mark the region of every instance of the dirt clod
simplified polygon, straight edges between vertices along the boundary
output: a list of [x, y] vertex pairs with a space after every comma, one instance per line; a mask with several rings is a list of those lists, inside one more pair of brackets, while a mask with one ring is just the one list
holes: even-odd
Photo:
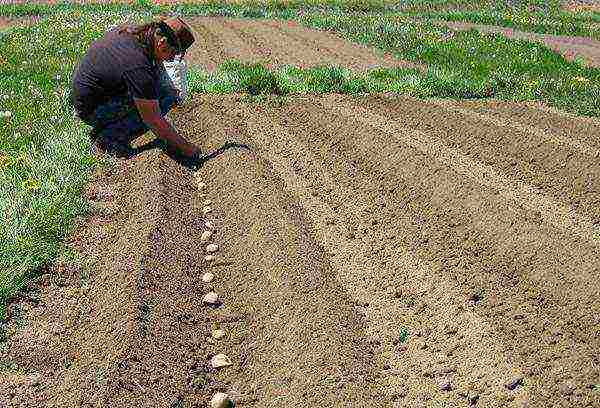
[[572, 395], [574, 391], [575, 391], [577, 387], [575, 383], [571, 381], [568, 380], [563, 382], [559, 385], [559, 391], [561, 395], [565, 396]]
[[204, 304], [205, 303], [211, 305], [216, 305], [220, 304], [220, 300], [218, 295], [214, 292], [209, 292], [204, 296], [202, 300]]
[[212, 398], [210, 402], [210, 407], [213, 408], [227, 408], [231, 406], [232, 402], [227, 394], [223, 393], [216, 393]]
[[438, 383], [438, 385], [439, 389], [442, 391], [448, 391], [452, 390], [452, 386], [450, 381], [446, 379], [442, 380]]
[[509, 390], [513, 390], [517, 388], [518, 386], [523, 384], [523, 381], [524, 377], [520, 375], [519, 375], [512, 377], [505, 385]]
[[201, 242], [207, 242], [210, 238], [212, 235], [212, 231], [208, 230], [206, 231], [204, 231], [201, 236]]

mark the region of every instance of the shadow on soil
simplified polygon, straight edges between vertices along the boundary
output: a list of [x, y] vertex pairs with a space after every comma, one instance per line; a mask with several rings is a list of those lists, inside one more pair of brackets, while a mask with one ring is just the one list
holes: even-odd
[[156, 148], [160, 149], [170, 158], [179, 164], [191, 170], [195, 171], [199, 169], [208, 161], [222, 154], [227, 150], [233, 148], [238, 148], [251, 150], [250, 146], [241, 143], [233, 142], [226, 142], [220, 147], [209, 153], [196, 157], [190, 157], [184, 156], [170, 149], [167, 143], [159, 139], [155, 139], [150, 142], [138, 147], [125, 146], [121, 145], [117, 150], [114, 146], [109, 146], [113, 149], [103, 149], [106, 153], [110, 150], [110, 154], [123, 158], [131, 158], [149, 150]]

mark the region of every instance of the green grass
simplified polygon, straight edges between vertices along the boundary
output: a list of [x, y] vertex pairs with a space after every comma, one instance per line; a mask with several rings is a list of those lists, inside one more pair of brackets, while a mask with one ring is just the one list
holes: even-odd
[[87, 14], [63, 12], [48, 18], [33, 26], [13, 29], [0, 35], [0, 49], [3, 60], [0, 64], [0, 111], [12, 113], [10, 117], [0, 118], [0, 212], [3, 216], [0, 225], [0, 304], [17, 291], [25, 281], [55, 259], [61, 248], [61, 242], [70, 231], [73, 218], [87, 212], [87, 204], [81, 196], [82, 189], [94, 167], [100, 165], [90, 153], [87, 128], [75, 119], [67, 102], [69, 81], [76, 63], [92, 41], [115, 21], [131, 18], [131, 14]]
[[205, 72], [195, 67], [191, 67], [188, 74], [189, 92], [224, 94], [222, 93], [240, 92], [252, 95], [280, 95], [305, 94], [342, 93], [354, 94], [385, 91], [401, 84], [394, 82], [410, 83], [412, 78], [420, 76], [416, 69], [376, 69], [363, 74], [355, 74], [342, 67], [318, 66], [307, 69], [303, 69], [290, 65], [284, 66], [274, 71], [269, 71], [262, 63], [244, 63], [237, 61], [228, 61], [223, 64], [213, 73]]
[[547, 10], [540, 8], [529, 10], [525, 8], [510, 8], [502, 7], [479, 10], [465, 11], [460, 10], [452, 11], [408, 12], [406, 15], [435, 20], [469, 22], [474, 23], [514, 28], [524, 31], [560, 35], [581, 36], [600, 39], [600, 28], [592, 24], [600, 22], [600, 14], [594, 13], [580, 14], [561, 11], [554, 8]]
[[[475, 31], [455, 32], [441, 25], [415, 19], [384, 7], [396, 1], [346, 2], [334, 0], [319, 5], [316, 1], [289, 1], [290, 9], [281, 1], [258, 7], [252, 3], [230, 6], [220, 2], [197, 5], [159, 7], [143, 1], [130, 5], [69, 5], [64, 3], [51, 6], [29, 4], [0, 6], [0, 15], [43, 15], [47, 17], [33, 26], [0, 31], [0, 112], [11, 112], [10, 116], [0, 117], [0, 238], [0, 319], [3, 305], [29, 279], [58, 257], [63, 248], [61, 243], [71, 230], [74, 218], [89, 211], [81, 192], [91, 173], [100, 163], [91, 155], [88, 128], [75, 118], [66, 102], [70, 76], [91, 41], [97, 38], [110, 26], [124, 21], [139, 22], [148, 19], [153, 13], [175, 10], [185, 15], [222, 15], [242, 17], [292, 18], [309, 27], [333, 30], [350, 40], [372, 46], [405, 59], [426, 64], [430, 68], [424, 72], [414, 69], [377, 69], [362, 73], [354, 73], [342, 67], [323, 66], [303, 69], [288, 65], [271, 72], [264, 63], [248, 64], [228, 60], [212, 75], [192, 67], [188, 79], [190, 92], [230, 93], [245, 92], [252, 96], [260, 96], [334, 92], [355, 94], [377, 92], [394, 92], [422, 97], [480, 98], [490, 96], [513, 100], [541, 100], [553, 106], [584, 115], [600, 116], [598, 101], [599, 71], [568, 61], [540, 45], [510, 40], [498, 35], [482, 35]], [[402, 9], [462, 7], [469, 1], [413, 1], [403, 4]], [[577, 16], [579, 23], [584, 24], [583, 16]], [[385, 10], [380, 16], [372, 13]]]
[[299, 19], [305, 26], [336, 31], [349, 40], [372, 46], [391, 53], [407, 60], [426, 63], [429, 68], [424, 77], [416, 78], [421, 96], [434, 96], [468, 98], [493, 96], [498, 98], [521, 101], [526, 100], [540, 100], [571, 112], [589, 116], [600, 116], [600, 107], [597, 96], [600, 91], [600, 70], [586, 67], [579, 63], [566, 61], [562, 56], [537, 43], [508, 39], [501, 35], [484, 35], [475, 30], [454, 32], [441, 24], [411, 20], [407, 17], [387, 16], [339, 17], [323, 14], [305, 16]]
[[375, 12], [410, 10], [439, 10], [458, 7], [472, 8], [476, 5], [490, 4], [490, 1], [454, 0], [405, 0], [400, 2], [393, 0], [247, 0], [242, 3], [232, 4], [226, 1], [211, 1], [187, 2], [183, 4], [165, 4], [155, 5], [151, 0], [139, 0], [126, 4], [116, 2], [101, 4], [88, 3], [84, 5], [74, 4], [64, 1], [53, 4], [41, 4], [29, 3], [0, 5], [0, 15], [9, 16], [27, 16], [31, 15], [46, 16], [64, 12], [150, 12], [156, 14], [168, 12], [175, 12], [185, 15], [214, 15], [260, 17], [273, 12], [284, 12], [300, 10], [311, 11]]

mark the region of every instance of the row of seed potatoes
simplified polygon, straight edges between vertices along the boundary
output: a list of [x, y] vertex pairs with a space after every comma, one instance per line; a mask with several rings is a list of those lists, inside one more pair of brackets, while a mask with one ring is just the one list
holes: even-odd
[[[205, 262], [213, 262], [216, 258], [216, 254], [219, 248], [217, 244], [209, 242], [213, 236], [214, 230], [214, 225], [210, 220], [206, 220], [205, 223], [206, 230], [204, 230], [201, 236], [202, 245], [206, 244], [206, 251], [207, 255], [203, 258]], [[232, 406], [232, 401], [227, 393], [216, 392], [210, 402], [210, 408], [226, 408]], [[212, 202], [206, 198], [206, 192], [205, 194], [206, 185], [200, 178], [199, 171], [194, 174], [200, 194], [200, 198], [204, 200], [203, 214], [207, 216], [212, 210], [210, 206]], [[228, 366], [232, 364], [228, 356], [222, 353], [216, 355], [211, 359], [210, 363], [213, 368], [219, 368]], [[212, 291], [204, 295], [203, 299], [203, 303], [209, 306], [215, 307], [221, 305], [221, 300], [216, 292]], [[224, 330], [219, 328], [212, 331], [211, 335], [215, 339], [219, 339], [223, 338], [225, 334]], [[202, 277], [203, 283], [211, 283], [215, 277], [214, 274], [210, 272], [205, 272]]]

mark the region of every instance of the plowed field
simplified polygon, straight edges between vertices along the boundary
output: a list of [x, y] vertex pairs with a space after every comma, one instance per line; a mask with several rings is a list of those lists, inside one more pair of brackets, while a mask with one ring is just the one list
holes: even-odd
[[[4, 357], [29, 372], [3, 375], [0, 399], [13, 407], [204, 407], [215, 391], [229, 392], [240, 407], [600, 407], [600, 229], [600, 121], [567, 115], [542, 106], [493, 101], [462, 102], [418, 99], [384, 94], [355, 97], [342, 95], [292, 96], [285, 102], [250, 103], [240, 95], [195, 95], [170, 116], [185, 137], [211, 152], [233, 141], [249, 148], [223, 148], [194, 175], [157, 150], [148, 150], [97, 175], [87, 192], [94, 205], [95, 215], [82, 221], [68, 242], [86, 259], [82, 266], [63, 262], [39, 280], [40, 300], [25, 297], [10, 307], [27, 323], [15, 329]], [[210, 67], [229, 57], [299, 65], [334, 61], [359, 70], [373, 64], [404, 64], [349, 44], [332, 35], [271, 23], [201, 18], [195, 24], [203, 39], [191, 54], [191, 63]], [[207, 261], [202, 232], [215, 229], [210, 241], [219, 245], [215, 260]], [[232, 366], [212, 369], [208, 360], [220, 352], [229, 356]], [[220, 295], [221, 306], [205, 307], [201, 298], [212, 289]], [[211, 339], [212, 328], [225, 329], [225, 338]], [[216, 276], [209, 284], [200, 279], [208, 271]], [[137, 142], [140, 147], [154, 138], [149, 133]]]

